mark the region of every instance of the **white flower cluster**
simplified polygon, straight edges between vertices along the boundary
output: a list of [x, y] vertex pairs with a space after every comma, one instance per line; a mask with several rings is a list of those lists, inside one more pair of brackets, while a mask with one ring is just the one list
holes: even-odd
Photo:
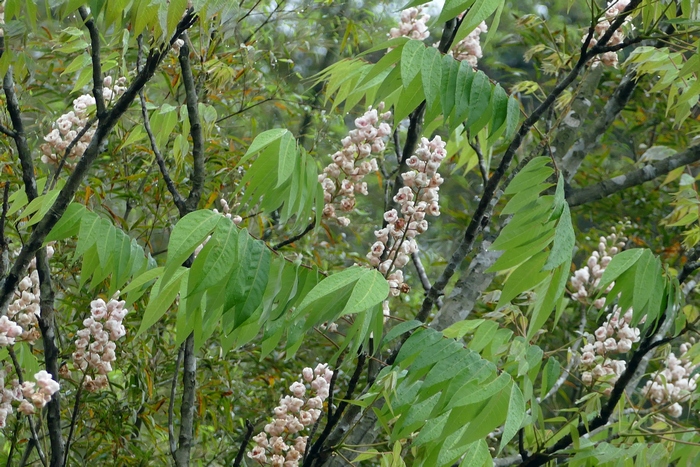
[[[275, 419], [264, 427], [264, 431], [253, 437], [256, 446], [251, 450], [246, 455], [260, 465], [269, 465], [275, 467], [298, 467], [305, 451], [308, 436], [298, 436], [300, 432], [315, 424], [321, 415], [324, 401], [328, 398], [333, 371], [329, 370], [327, 364], [318, 364], [315, 369], [305, 368], [302, 373], [302, 380], [292, 384], [289, 389], [292, 394], [281, 398], [279, 406], [274, 408]], [[314, 395], [306, 398], [307, 384], [311, 387]]]
[[36, 409], [42, 409], [51, 399], [53, 394], [60, 389], [59, 383], [54, 380], [51, 375], [43, 369], [34, 375], [36, 383], [25, 381], [20, 387], [24, 398], [21, 402], [18, 410], [26, 415], [34, 414]]
[[389, 281], [391, 296], [397, 296], [402, 291], [406, 292], [409, 288], [404, 282], [402, 269], [409, 261], [411, 254], [419, 250], [414, 237], [428, 230], [428, 223], [425, 219], [425, 215], [439, 216], [439, 186], [445, 181], [437, 171], [446, 154], [445, 144], [439, 135], [431, 141], [423, 137], [415, 153], [406, 162], [410, 170], [402, 175], [404, 185], [393, 198], [400, 208], [400, 215], [395, 208], [385, 212], [384, 216], [387, 226], [375, 232], [377, 240], [372, 246], [367, 256], [371, 265], [377, 268]]
[[60, 385], [52, 377], [49, 373], [44, 370], [40, 371], [34, 375], [36, 383], [26, 381], [20, 385], [16, 378], [10, 382], [11, 388], [5, 387], [7, 374], [10, 368], [0, 368], [0, 428], [4, 428], [6, 425], [7, 416], [13, 413], [13, 402], [19, 402], [18, 411], [27, 415], [35, 413], [35, 410], [43, 408], [51, 399], [52, 395], [60, 389]]
[[385, 149], [385, 143], [383, 138], [391, 134], [391, 126], [385, 122], [391, 118], [391, 112], [380, 113], [384, 107], [384, 103], [379, 103], [377, 110], [370, 107], [364, 115], [355, 120], [356, 129], [350, 131], [348, 136], [342, 139], [343, 148], [331, 156], [333, 160], [317, 178], [324, 191], [324, 199], [325, 205], [323, 211], [323, 218], [335, 218], [340, 225], [345, 226], [349, 225], [350, 221], [347, 217], [337, 216], [336, 212], [337, 208], [344, 212], [351, 212], [355, 206], [355, 193], [368, 194], [366, 182], [361, 182], [368, 173], [379, 171], [376, 159], [370, 156], [374, 154], [381, 154]]
[[[36, 258], [33, 258], [28, 267], [28, 273], [19, 283], [8, 308], [7, 315], [0, 318], [0, 346], [12, 345], [19, 336], [32, 345], [40, 336], [37, 319], [40, 315], [40, 284], [38, 272], [36, 268]], [[52, 258], [54, 254], [54, 249], [52, 245], [47, 245], [46, 250], [47, 258]]]
[[108, 383], [107, 375], [112, 369], [111, 363], [116, 360], [116, 346], [115, 342], [127, 333], [122, 323], [123, 319], [129, 310], [124, 309], [125, 301], [117, 301], [118, 292], [107, 304], [101, 299], [94, 300], [90, 303], [92, 315], [83, 321], [84, 328], [77, 332], [78, 338], [75, 342], [76, 350], [72, 355], [74, 366], [85, 373], [90, 369], [96, 370], [97, 376], [93, 379], [91, 375], [85, 375], [84, 387], [87, 391], [93, 392], [107, 387]]
[[476, 68], [478, 60], [483, 57], [483, 54], [480, 41], [480, 35], [487, 32], [488, 28], [486, 23], [483, 20], [468, 36], [457, 43], [453, 47], [448, 53], [449, 55], [453, 56], [456, 60], [461, 61], [466, 60], [472, 67]]
[[653, 379], [647, 382], [643, 390], [642, 394], [646, 395], [654, 404], [670, 404], [664, 410], [672, 417], [681, 417], [683, 410], [679, 402], [687, 400], [697, 387], [697, 380], [700, 375], [692, 373], [699, 365], [693, 365], [690, 359], [685, 356], [692, 344], [688, 343], [683, 343], [680, 347], [681, 355], [678, 359], [674, 353], [670, 353], [666, 359], [664, 364], [665, 368], [654, 374]]
[[409, 8], [401, 12], [400, 17], [400, 23], [398, 28], [391, 28], [388, 35], [390, 38], [407, 37], [411, 39], [422, 40], [428, 38], [430, 34], [426, 24], [430, 20], [430, 15], [423, 13], [422, 7], [418, 7], [416, 8]]
[[[595, 28], [595, 35], [590, 42], [589, 47], [593, 47], [597, 42], [606, 32], [609, 28], [612, 22], [629, 4], [631, 0], [609, 0], [605, 14], [606, 19], [599, 21]], [[618, 53], [613, 51], [602, 54], [593, 59], [592, 66], [597, 67], [601, 62], [605, 65], [609, 66], [616, 67], [618, 63]], [[622, 28], [618, 28], [614, 33], [606, 45], [611, 46], [622, 43], [625, 37]], [[631, 19], [629, 15], [625, 20], [625, 23], [629, 23]], [[584, 36], [583, 41], [586, 41]]]
[[[53, 130], [43, 138], [47, 142], [41, 145], [42, 155], [41, 160], [45, 163], [58, 164], [67, 148], [82, 130], [89, 120], [89, 109], [95, 105], [95, 97], [90, 94], [83, 94], [73, 101], [73, 110], [60, 116], [53, 125]], [[113, 82], [112, 77], [106, 76], [103, 83], [103, 97], [108, 102], [121, 95], [126, 91], [126, 78], [122, 77]], [[86, 131], [68, 155], [70, 159], [79, 158], [87, 148], [95, 132], [95, 126]]]
[[581, 378], [585, 385], [590, 385], [597, 381], [609, 384], [604, 389], [605, 395], [609, 394], [614, 384], [626, 368], [626, 361], [610, 358], [611, 354], [621, 354], [629, 352], [634, 344], [640, 340], [640, 330], [629, 325], [632, 319], [633, 313], [631, 307], [622, 316], [620, 307], [614, 306], [613, 312], [607, 315], [607, 320], [592, 334], [587, 335], [588, 342], [581, 350], [581, 364], [586, 370], [582, 373]]
[[[613, 227], [611, 234], [606, 237], [600, 237], [599, 241], [598, 250], [594, 251], [587, 261], [587, 265], [576, 271], [570, 280], [571, 284], [576, 291], [571, 294], [572, 299], [578, 301], [583, 304], [588, 305], [588, 298], [598, 286], [605, 270], [614, 255], [618, 253], [624, 248], [627, 238], [622, 235], [625, 225], [623, 223], [620, 228]], [[593, 305], [600, 310], [605, 306], [605, 296], [593, 301]], [[606, 292], [611, 290], [614, 286], [614, 282], [607, 287]]]

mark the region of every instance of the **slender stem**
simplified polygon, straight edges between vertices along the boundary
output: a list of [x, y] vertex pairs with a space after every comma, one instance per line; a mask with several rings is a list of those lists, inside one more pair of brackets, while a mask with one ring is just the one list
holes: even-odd
[[[46, 458], [39, 443], [39, 439], [34, 422], [31, 416], [27, 414], [27, 418], [31, 434], [31, 440], [35, 447], [41, 461], [42, 465], [47, 466]], [[8, 351], [14, 366], [19, 384], [22, 385], [24, 381], [22, 368], [18, 360], [13, 346], [9, 346]]]
[[245, 452], [249, 443], [252, 438], [254, 430], [254, 425], [250, 421], [246, 419], [245, 424], [246, 428], [246, 432], [239, 448], [239, 450], [233, 464], [233, 467], [240, 467], [244, 457]]
[[66, 466], [68, 465], [68, 459], [70, 450], [70, 446], [75, 427], [77, 423], [78, 413], [79, 413], [80, 401], [83, 390], [84, 383], [86, 375], [84, 372], [81, 379], [76, 393], [71, 420], [69, 432], [66, 442], [65, 449], [63, 465]]
[[179, 370], [182, 361], [184, 350], [183, 345], [179, 349], [173, 373], [173, 378], [171, 384], [170, 399], [168, 409], [168, 425], [169, 443], [171, 455], [174, 456], [177, 449], [177, 444], [174, 429], [174, 418], [175, 400]]
[[189, 466], [190, 452], [193, 444], [194, 424], [196, 381], [196, 368], [197, 364], [194, 346], [194, 335], [192, 332], [183, 344], [184, 350], [183, 379], [183, 392], [180, 410], [180, 428], [178, 440], [178, 447], [174, 455], [174, 459], [176, 467], [184, 467]]
[[313, 219], [301, 233], [293, 236], [287, 239], [272, 247], [272, 250], [276, 251], [301, 239], [307, 234], [313, 230], [315, 223], [315, 219]]
[[91, 42], [91, 52], [93, 83], [93, 93], [96, 103], [97, 116], [100, 121], [105, 115], [106, 111], [103, 93], [103, 80], [101, 68], [100, 43], [100, 35], [93, 18], [90, 14], [85, 6], [80, 6], [78, 10], [82, 18], [89, 33]]

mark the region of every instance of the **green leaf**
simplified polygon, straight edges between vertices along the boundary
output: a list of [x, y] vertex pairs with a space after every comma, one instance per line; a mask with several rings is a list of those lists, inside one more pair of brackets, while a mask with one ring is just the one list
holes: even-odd
[[151, 269], [136, 277], [130, 282], [128, 286], [121, 290], [121, 294], [123, 295], [135, 290], [137, 290], [144, 286], [147, 283], [157, 278], [163, 273], [164, 269], [163, 267], [156, 267], [158, 268]]
[[575, 244], [575, 235], [572, 224], [570, 211], [568, 204], [564, 204], [563, 211], [556, 228], [554, 240], [550, 254], [543, 268], [545, 271], [553, 269], [562, 264], [570, 262], [572, 257], [573, 251]]
[[637, 262], [644, 252], [644, 249], [631, 249], [620, 252], [614, 256], [606, 268], [601, 278], [599, 288], [604, 289], [609, 284], [614, 281]]
[[486, 437], [492, 431], [504, 422], [508, 413], [508, 404], [511, 392], [507, 386], [513, 385], [509, 376], [504, 373], [499, 376], [496, 381], [503, 380], [505, 387], [489, 400], [485, 406], [472, 421], [467, 428], [459, 443], [470, 443]]
[[192, 264], [192, 273], [188, 281], [188, 296], [204, 291], [221, 282], [222, 278], [227, 277], [236, 263], [237, 255], [237, 248], [239, 231], [230, 219], [224, 218], [217, 223], [211, 238], [206, 244], [207, 254], [200, 253]]
[[[479, 70], [474, 76], [471, 86], [469, 97], [469, 108], [467, 125], [472, 133], [475, 134], [488, 123], [489, 104], [491, 96], [491, 85], [486, 75]], [[476, 125], [480, 120], [484, 123], [479, 126]]]
[[238, 164], [239, 166], [251, 158], [254, 154], [263, 149], [290, 132], [286, 129], [273, 129], [261, 133], [257, 135], [249, 147], [245, 154], [240, 160]]
[[455, 338], [459, 339], [463, 337], [468, 333], [471, 333], [483, 323], [485, 322], [485, 319], [469, 319], [456, 322], [443, 331], [443, 336], [450, 338]]
[[78, 241], [74, 255], [75, 260], [76, 259], [83, 255], [88, 249], [94, 245], [97, 239], [97, 234], [101, 218], [97, 215], [93, 213], [86, 214], [80, 224], [78, 235]]
[[398, 324], [391, 328], [387, 334], [383, 338], [380, 347], [383, 348], [390, 342], [398, 337], [403, 334], [411, 331], [414, 329], [423, 325], [423, 323], [419, 321], [415, 320], [410, 320]]
[[506, 127], [505, 133], [504, 137], [506, 141], [510, 140], [514, 135], [520, 120], [520, 107], [518, 101], [511, 95], [508, 100], [507, 110]]
[[442, 56], [436, 48], [432, 47], [427, 47], [423, 53], [421, 67], [422, 82], [427, 108], [432, 108], [433, 104], [440, 93], [440, 89], [442, 78]]
[[298, 162], [299, 154], [296, 145], [296, 141], [290, 133], [286, 133], [280, 141], [278, 172], [278, 177], [277, 184], [275, 188], [279, 188], [293, 173]]
[[[269, 250], [262, 241], [256, 240], [248, 242], [249, 247], [246, 252], [245, 259], [245, 274], [244, 276], [247, 293], [244, 302], [236, 305], [235, 314], [235, 326], [237, 327], [243, 324], [251, 317], [262, 301], [269, 277], [271, 254]], [[245, 230], [243, 234], [248, 235]]]
[[358, 313], [366, 310], [378, 304], [387, 299], [390, 289], [387, 281], [380, 272], [374, 269], [368, 271], [359, 278], [342, 312], [342, 315]]
[[540, 392], [540, 399], [544, 398], [546, 394], [550, 391], [556, 382], [559, 377], [561, 372], [561, 368], [559, 363], [554, 357], [550, 357], [545, 365], [544, 371], [542, 373], [542, 382]]
[[491, 103], [492, 113], [489, 129], [490, 141], [493, 135], [502, 128], [506, 121], [508, 104], [508, 95], [499, 84], [496, 84], [492, 91]]
[[525, 417], [525, 401], [522, 393], [517, 384], [512, 384], [508, 405], [507, 414], [498, 452], [500, 453], [508, 443], [517, 433]]
[[171, 233], [168, 245], [168, 254], [165, 272], [162, 279], [167, 282], [173, 274], [189, 257], [195, 250], [207, 237], [224, 217], [210, 210], [199, 210], [188, 214], [180, 219]]
[[457, 78], [460, 68], [460, 63], [455, 60], [449, 54], [442, 57], [442, 67], [440, 93], [443, 115], [447, 118], [451, 113], [455, 105], [455, 100], [457, 89]]
[[[181, 267], [174, 272], [170, 281], [164, 286], [158, 288], [156, 297], [151, 296], [147, 307], [143, 314], [142, 322], [136, 336], [140, 335], [152, 326], [163, 316], [174, 301], [177, 296], [180, 289], [180, 282], [190, 270], [186, 268]], [[162, 284], [163, 276], [158, 282]]]
[[418, 73], [420, 73], [423, 54], [426, 46], [419, 40], [411, 40], [404, 45], [402, 52], [400, 65], [401, 69], [401, 77], [404, 87], [408, 87]]
[[510, 274], [503, 287], [502, 293], [496, 308], [498, 309], [509, 303], [513, 299], [523, 292], [529, 290], [544, 280], [549, 275], [547, 271], [541, 271], [547, 257], [547, 252], [540, 252], [527, 261], [522, 264]]
[[456, 17], [472, 6], [475, 0], [446, 0], [439, 16], [436, 22], [439, 23], [443, 23], [451, 19]]
[[71, 203], [56, 224], [52, 229], [45, 239], [44, 244], [54, 241], [62, 240], [76, 236], [78, 234], [82, 220], [88, 216], [88, 210], [82, 204], [76, 203]]
[[463, 18], [460, 26], [454, 39], [455, 43], [465, 38], [469, 34], [483, 21], [493, 14], [505, 0], [476, 0]]
[[467, 118], [469, 114], [470, 107], [471, 89], [475, 74], [471, 66], [466, 60], [459, 63], [456, 81], [455, 108], [455, 116], [453, 122], [452, 120], [451, 128], [455, 128]]
[[305, 309], [328, 297], [359, 280], [368, 270], [358, 266], [353, 266], [338, 273], [328, 276], [314, 287], [306, 296], [296, 309], [295, 316], [300, 316]]

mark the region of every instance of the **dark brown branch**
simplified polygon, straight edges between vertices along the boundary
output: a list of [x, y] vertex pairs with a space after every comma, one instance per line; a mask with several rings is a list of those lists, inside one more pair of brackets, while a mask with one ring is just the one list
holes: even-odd
[[668, 173], [677, 168], [696, 162], [700, 161], [700, 145], [695, 145], [681, 152], [662, 160], [656, 161], [645, 166], [627, 173], [602, 182], [569, 192], [566, 197], [570, 206], [576, 206], [596, 201], [634, 186], [640, 185], [646, 182]]
[[180, 410], [180, 429], [178, 439], [178, 447], [173, 456], [176, 467], [184, 467], [189, 466], [190, 454], [193, 443], [195, 406], [196, 384], [196, 370], [197, 364], [194, 345], [194, 335], [192, 332], [187, 338], [183, 344], [184, 352], [183, 377], [183, 392]]
[[81, 379], [77, 390], [73, 407], [73, 411], [71, 415], [71, 419], [69, 431], [66, 441], [64, 458], [63, 465], [66, 466], [68, 465], [68, 460], [70, 449], [71, 442], [77, 422], [79, 411], [81, 398], [86, 375], [84, 373]]
[[177, 444], [174, 429], [174, 418], [175, 400], [179, 370], [182, 360], [184, 349], [181, 345], [179, 349], [173, 373], [173, 378], [171, 383], [170, 398], [168, 408], [168, 423], [169, 445], [171, 455], [174, 456], [177, 449]]
[[85, 6], [81, 6], [78, 10], [90, 35], [91, 47], [92, 72], [93, 76], [93, 93], [96, 103], [97, 118], [100, 120], [104, 117], [106, 110], [103, 92], [103, 80], [101, 68], [101, 54], [100, 35], [93, 18]]
[[293, 236], [287, 239], [272, 247], [272, 250], [277, 251], [283, 247], [293, 243], [301, 239], [307, 234], [313, 230], [315, 223], [315, 219], [313, 219], [301, 233]]
[[239, 450], [233, 464], [233, 467], [239, 467], [242, 463], [246, 449], [253, 435], [254, 430], [254, 426], [250, 421], [245, 419], [246, 432], [239, 448]]
[[[186, 93], [186, 102], [188, 113], [188, 117], [190, 124], [190, 132], [193, 143], [193, 173], [191, 177], [192, 188], [187, 198], [184, 203], [187, 212], [191, 212], [197, 209], [201, 196], [205, 179], [204, 140], [202, 132], [202, 128], [198, 110], [198, 100], [194, 77], [193, 76], [189, 56], [189, 48], [185, 39], [184, 45], [180, 48], [179, 59], [182, 72], [182, 79]], [[186, 33], [184, 33], [184, 38], [186, 39]]]
[[16, 137], [16, 133], [3, 125], [0, 124], [0, 133], [2, 133], [12, 138], [14, 138]]

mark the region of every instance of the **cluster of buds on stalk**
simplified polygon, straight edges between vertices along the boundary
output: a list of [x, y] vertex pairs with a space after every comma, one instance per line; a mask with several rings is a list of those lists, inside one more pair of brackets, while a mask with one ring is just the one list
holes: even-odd
[[581, 350], [581, 366], [586, 370], [582, 372], [581, 378], [584, 384], [590, 385], [597, 381], [605, 384], [604, 392], [607, 396], [611, 391], [614, 384], [619, 378], [626, 368], [626, 361], [612, 357], [627, 353], [632, 349], [632, 345], [640, 341], [640, 329], [630, 326], [633, 315], [631, 307], [623, 315], [619, 306], [614, 306], [612, 313], [608, 314], [605, 322], [592, 334], [587, 335], [587, 343]]
[[[289, 388], [291, 394], [281, 398], [278, 406], [274, 408], [275, 419], [264, 427], [264, 431], [253, 437], [256, 446], [246, 454], [259, 465], [267, 465], [275, 467], [298, 467], [306, 449], [308, 437], [299, 434], [316, 423], [321, 415], [324, 401], [328, 398], [333, 372], [329, 369], [327, 364], [318, 364], [315, 369], [304, 368], [301, 380], [292, 384]], [[311, 394], [306, 395], [309, 388]]]
[[439, 188], [444, 180], [437, 171], [446, 154], [445, 144], [438, 135], [431, 141], [423, 137], [415, 153], [406, 162], [410, 170], [402, 174], [404, 185], [393, 198], [400, 210], [392, 209], [384, 213], [385, 227], [375, 232], [376, 241], [372, 246], [367, 256], [371, 265], [376, 268], [386, 277], [390, 287], [390, 296], [398, 296], [402, 291], [407, 292], [409, 287], [405, 284], [402, 268], [410, 261], [410, 255], [419, 250], [415, 238], [429, 228], [425, 215], [439, 216]]
[[17, 410], [26, 415], [30, 415], [35, 413], [37, 409], [41, 409], [50, 401], [52, 397], [60, 388], [59, 383], [56, 382], [49, 373], [44, 370], [40, 371], [34, 375], [35, 382], [24, 381], [21, 385], [17, 379], [10, 381], [10, 388], [6, 387], [6, 379], [10, 368], [9, 366], [4, 368], [0, 368], [0, 428], [5, 428], [8, 415], [14, 413], [13, 408], [13, 403], [19, 403]]
[[424, 40], [428, 38], [430, 34], [426, 23], [430, 20], [430, 15], [423, 13], [422, 7], [415, 8], [409, 8], [401, 12], [400, 17], [399, 28], [391, 28], [389, 34], [388, 33], [389, 38], [406, 37], [417, 40]]
[[[593, 295], [599, 284], [605, 270], [613, 257], [623, 249], [628, 239], [622, 235], [624, 228], [627, 224], [623, 224], [618, 228], [613, 227], [611, 234], [605, 237], [600, 237], [597, 251], [594, 251], [587, 261], [587, 265], [576, 271], [569, 281], [575, 291], [570, 298], [588, 306], [588, 297]], [[605, 306], [605, 296], [593, 301], [593, 305], [600, 310]], [[606, 293], [610, 291], [614, 286], [614, 281], [606, 288]]]
[[[7, 315], [0, 318], [0, 346], [13, 345], [17, 336], [32, 345], [40, 336], [38, 325], [38, 318], [40, 314], [40, 282], [36, 264], [36, 258], [33, 258], [29, 264], [27, 274], [19, 283], [8, 308]], [[46, 253], [48, 260], [54, 256], [54, 247], [50, 243], [46, 248]]]
[[646, 396], [655, 404], [666, 405], [664, 410], [671, 416], [676, 418], [681, 416], [683, 412], [680, 402], [688, 400], [697, 387], [698, 374], [692, 374], [699, 365], [693, 365], [691, 359], [686, 356], [692, 344], [686, 342], [680, 345], [681, 358], [676, 357], [674, 353], [670, 353], [664, 362], [664, 369], [655, 373], [652, 379], [648, 381], [643, 389], [642, 394]]
[[347, 226], [350, 222], [349, 218], [337, 215], [337, 211], [350, 212], [354, 210], [356, 201], [354, 193], [368, 194], [366, 182], [361, 181], [368, 173], [379, 171], [377, 161], [372, 155], [380, 155], [385, 149], [385, 143], [384, 138], [391, 134], [391, 127], [387, 122], [391, 117], [391, 112], [380, 113], [384, 108], [384, 103], [380, 103], [376, 109], [369, 108], [365, 114], [355, 120], [356, 129], [350, 131], [348, 136], [342, 139], [343, 148], [331, 156], [333, 161], [323, 171], [317, 178], [324, 191], [324, 201], [323, 218], [334, 218], [341, 226]]
[[[605, 19], [601, 19], [596, 25], [595, 30], [595, 34], [589, 43], [589, 47], [596, 45], [598, 41], [608, 30], [611, 24], [625, 9], [629, 4], [631, 0], [609, 0], [605, 14]], [[602, 63], [607, 66], [617, 67], [618, 61], [618, 53], [615, 51], [610, 51], [602, 54], [594, 58], [591, 65], [595, 67]], [[614, 46], [622, 43], [625, 37], [621, 26], [612, 35], [606, 46]], [[626, 16], [624, 24], [630, 24], [630, 16]], [[586, 40], [585, 36], [582, 41]]]
[[[116, 341], [127, 334], [122, 321], [128, 311], [124, 308], [125, 302], [117, 300], [118, 293], [106, 303], [101, 298], [91, 301], [91, 316], [82, 321], [84, 328], [77, 332], [77, 338], [75, 342], [76, 350], [72, 355], [75, 367], [85, 373], [84, 386], [86, 390], [92, 392], [108, 387], [108, 381], [107, 374], [113, 370], [111, 365], [116, 359]], [[86, 372], [92, 370], [98, 374], [94, 378]]]
[[[45, 143], [40, 147], [43, 154], [41, 160], [45, 163], [58, 164], [66, 150], [88, 123], [90, 110], [95, 104], [95, 97], [91, 94], [85, 94], [80, 96], [73, 101], [73, 110], [61, 115], [53, 125], [52, 131], [44, 137]], [[105, 101], [109, 102], [115, 99], [126, 91], [126, 77], [120, 77], [114, 83], [112, 77], [106, 76], [103, 82], [103, 96]], [[73, 160], [82, 156], [92, 139], [96, 129], [94, 125], [85, 132], [73, 147], [68, 155], [69, 160]], [[71, 162], [67, 162], [66, 166], [71, 166]]]
[[483, 57], [482, 47], [480, 41], [480, 35], [487, 32], [488, 28], [486, 23], [483, 20], [467, 37], [456, 43], [448, 53], [458, 61], [462, 61], [466, 60], [472, 67], [477, 68], [478, 59]]

